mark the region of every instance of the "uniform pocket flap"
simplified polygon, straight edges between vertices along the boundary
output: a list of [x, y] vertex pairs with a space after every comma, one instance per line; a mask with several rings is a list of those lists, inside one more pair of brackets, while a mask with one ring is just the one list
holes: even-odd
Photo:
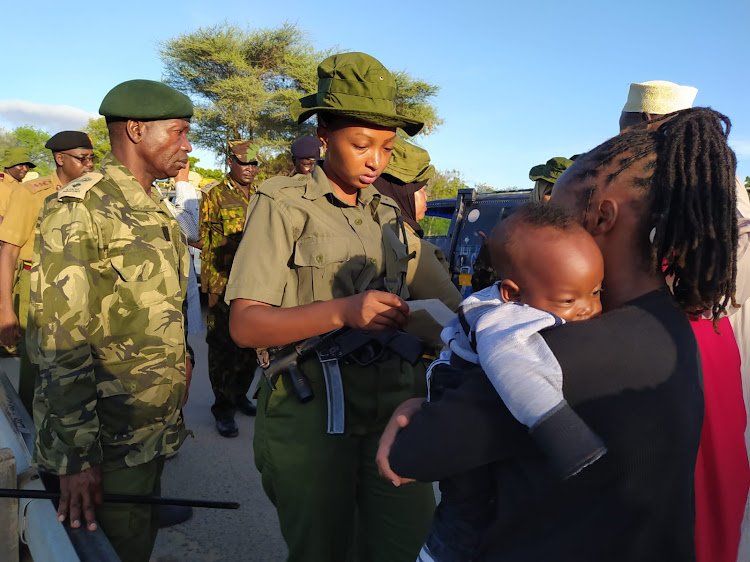
[[347, 261], [349, 258], [348, 239], [344, 237], [331, 237], [327, 238], [317, 238], [305, 240], [301, 240], [296, 243], [294, 254], [294, 265], [301, 267], [322, 267], [334, 263]]
[[224, 207], [220, 209], [221, 216], [224, 233], [226, 235], [241, 233], [244, 228], [246, 212], [243, 206], [239, 205], [233, 205], [235, 206]]
[[156, 252], [147, 250], [133, 250], [120, 253], [112, 253], [111, 251], [109, 256], [113, 267], [124, 281], [128, 282], [149, 280], [162, 271], [164, 265]]

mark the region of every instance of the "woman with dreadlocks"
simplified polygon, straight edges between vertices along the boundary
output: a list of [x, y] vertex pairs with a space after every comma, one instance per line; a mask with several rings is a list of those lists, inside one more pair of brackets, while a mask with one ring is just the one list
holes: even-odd
[[[734, 183], [735, 158], [726, 141], [729, 119], [709, 109], [697, 108], [670, 115], [646, 128], [625, 132], [580, 157], [558, 180], [550, 202], [570, 211], [594, 237], [604, 256], [603, 316], [582, 322], [570, 323], [542, 334], [562, 368], [564, 398], [607, 445], [608, 454], [565, 483], [556, 479], [532, 439], [492, 391], [488, 378], [481, 371], [464, 369], [463, 383], [439, 402], [424, 404], [410, 399], [396, 410], [383, 436], [378, 456], [381, 472], [397, 484], [400, 477], [432, 481], [490, 465], [495, 494], [491, 501], [494, 517], [484, 531], [483, 548], [476, 560], [674, 561], [694, 559], [694, 471], [703, 418], [700, 355], [687, 315], [711, 314], [717, 320], [732, 302], [735, 288], [737, 235]], [[664, 265], [671, 283], [665, 282]], [[458, 363], [447, 368], [462, 369]]]

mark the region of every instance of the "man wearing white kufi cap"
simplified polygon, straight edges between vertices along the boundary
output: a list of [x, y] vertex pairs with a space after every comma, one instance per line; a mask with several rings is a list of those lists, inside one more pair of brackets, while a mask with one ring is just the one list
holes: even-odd
[[[750, 433], [743, 436], [746, 426], [746, 413], [750, 404], [750, 251], [750, 201], [742, 183], [736, 178], [738, 232], [738, 255], [735, 300], [742, 308], [728, 307], [729, 320], [720, 321], [718, 334], [701, 326], [712, 323], [710, 319], [692, 320], [703, 361], [705, 406], [703, 432], [695, 471], [696, 517], [695, 537], [697, 562], [733, 562], [737, 560], [750, 560], [750, 502], [746, 503], [750, 470], [746, 453], [750, 444]], [[691, 109], [697, 93], [696, 88], [665, 81], [650, 81], [642, 83], [632, 83], [619, 121], [620, 131], [675, 112]], [[746, 519], [742, 522], [742, 544], [738, 546], [743, 505]], [[743, 408], [741, 383], [744, 387], [745, 413]], [[715, 359], [719, 354], [727, 361]], [[739, 359], [729, 362], [729, 356]]]
[[682, 86], [672, 82], [660, 80], [654, 80], [641, 83], [631, 83], [628, 96], [620, 118], [620, 130], [663, 115], [686, 109], [691, 108], [697, 94], [698, 90], [691, 86]]

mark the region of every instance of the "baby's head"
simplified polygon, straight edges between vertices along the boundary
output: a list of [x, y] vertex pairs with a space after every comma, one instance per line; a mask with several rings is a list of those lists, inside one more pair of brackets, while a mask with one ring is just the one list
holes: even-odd
[[492, 265], [501, 281], [500, 292], [505, 301], [521, 302], [538, 309], [550, 312], [567, 321], [585, 320], [602, 312], [600, 296], [604, 272], [603, 258], [598, 246], [586, 230], [563, 210], [554, 206], [538, 203], [528, 203], [521, 206], [494, 229], [489, 244]]

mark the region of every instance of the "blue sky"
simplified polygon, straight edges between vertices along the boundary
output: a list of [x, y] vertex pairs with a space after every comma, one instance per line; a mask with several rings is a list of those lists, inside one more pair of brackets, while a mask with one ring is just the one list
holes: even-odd
[[[225, 0], [221, 2], [135, 0], [97, 5], [40, 1], [30, 13], [27, 2], [7, 2], [3, 10], [5, 66], [0, 87], [0, 128], [29, 124], [51, 131], [82, 126], [89, 115], [95, 116], [103, 95], [115, 84], [133, 78], [161, 79], [163, 67], [158, 55], [158, 41], [226, 21], [241, 27], [276, 27], [287, 21], [297, 23], [316, 47], [368, 52], [393, 70], [404, 70], [441, 88], [434, 102], [445, 124], [429, 137], [416, 137], [439, 170], [457, 169], [470, 184], [486, 183], [496, 188], [529, 187], [528, 169], [553, 157], [581, 153], [617, 133], [618, 119], [631, 82], [661, 79], [698, 87], [697, 105], [708, 105], [728, 115], [734, 124], [729, 140], [738, 155], [738, 175], [750, 176], [750, 33], [750, 2], [633, 0], [629, 2], [539, 1], [381, 1], [377, 3], [330, 0], [323, 2], [267, 2]], [[214, 164], [205, 152], [195, 150], [203, 165]]]

